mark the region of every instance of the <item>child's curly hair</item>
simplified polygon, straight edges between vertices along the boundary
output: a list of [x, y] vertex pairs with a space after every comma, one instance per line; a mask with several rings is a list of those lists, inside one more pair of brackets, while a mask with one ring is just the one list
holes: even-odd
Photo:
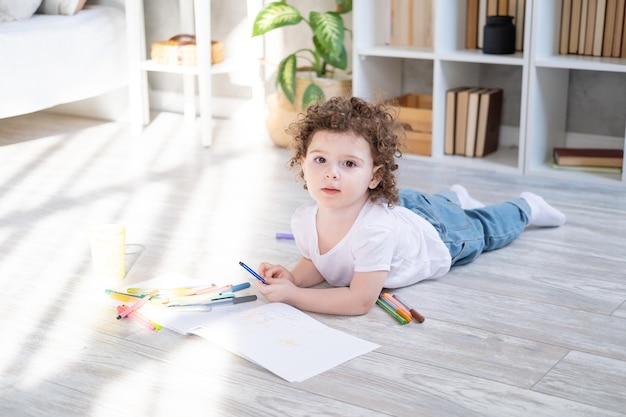
[[[301, 158], [305, 157], [313, 136], [317, 131], [346, 132], [351, 132], [364, 138], [370, 145], [374, 166], [382, 166], [376, 173], [380, 181], [376, 189], [369, 189], [371, 201], [384, 201], [390, 206], [398, 202], [398, 191], [394, 171], [399, 168], [395, 158], [401, 156], [400, 147], [404, 132], [401, 125], [397, 122], [385, 103], [370, 103], [355, 97], [333, 97], [327, 101], [310, 106], [306, 111], [304, 115], [300, 115], [298, 121], [291, 123], [287, 131], [294, 139], [292, 146], [294, 153], [288, 164], [291, 168], [300, 170], [299, 175], [304, 181], [304, 175], [301, 165]], [[306, 181], [304, 186], [306, 190]]]

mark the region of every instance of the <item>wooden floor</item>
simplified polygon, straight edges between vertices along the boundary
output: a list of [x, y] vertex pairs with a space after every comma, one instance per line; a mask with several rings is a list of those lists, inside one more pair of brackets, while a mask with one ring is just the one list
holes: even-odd
[[[127, 321], [116, 321], [113, 309], [93, 297], [88, 229], [96, 223], [118, 222], [127, 226], [129, 283], [158, 276], [179, 275], [205, 282], [242, 282], [250, 278], [236, 263], [241, 259], [254, 266], [263, 260], [290, 265], [299, 256], [292, 241], [275, 240], [275, 232], [289, 232], [290, 214], [309, 197], [285, 165], [289, 152], [271, 145], [259, 117], [216, 120], [214, 146], [206, 150], [178, 114], [158, 114], [141, 137], [131, 137], [127, 125], [41, 113], [0, 121], [0, 416], [322, 416], [626, 416], [626, 189], [575, 184], [439, 166], [413, 158], [401, 162], [400, 184], [431, 192], [460, 182], [483, 202], [498, 202], [528, 190], [541, 194], [569, 217], [565, 226], [555, 229], [529, 229], [509, 247], [485, 255], [437, 280], [421, 283], [398, 291], [426, 317], [425, 323], [401, 326], [377, 306], [360, 318], [311, 315], [329, 326], [381, 345], [378, 349], [301, 383], [288, 383], [269, 372], [198, 337], [180, 335], [168, 330], [152, 332]], [[248, 114], [261, 115], [254, 107]]]

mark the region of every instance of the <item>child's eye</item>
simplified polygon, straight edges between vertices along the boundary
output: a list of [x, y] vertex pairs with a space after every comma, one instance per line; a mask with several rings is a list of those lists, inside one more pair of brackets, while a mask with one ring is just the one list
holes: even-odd
[[345, 166], [350, 168], [358, 166], [352, 161], [347, 161], [343, 164], [345, 164]]
[[320, 156], [321, 157], [318, 157], [314, 158], [314, 161], [321, 164], [326, 162], [325, 158]]

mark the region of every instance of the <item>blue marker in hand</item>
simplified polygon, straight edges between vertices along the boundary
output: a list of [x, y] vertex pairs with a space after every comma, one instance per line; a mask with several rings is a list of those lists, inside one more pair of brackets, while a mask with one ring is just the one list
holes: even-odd
[[240, 261], [239, 264], [257, 279], [262, 282], [262, 283], [267, 285], [267, 283], [264, 279], [263, 277], [262, 277], [244, 263]]

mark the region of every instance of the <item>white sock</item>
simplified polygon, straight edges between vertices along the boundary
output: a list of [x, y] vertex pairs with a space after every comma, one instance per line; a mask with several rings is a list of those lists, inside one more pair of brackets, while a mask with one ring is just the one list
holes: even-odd
[[531, 209], [531, 213], [529, 225], [544, 227], [554, 227], [559, 226], [565, 223], [566, 216], [561, 212], [547, 203], [542, 197], [530, 192], [524, 192], [519, 195], [527, 201]]
[[472, 209], [484, 207], [485, 205], [479, 201], [471, 197], [465, 187], [458, 184], [456, 184], [449, 188], [456, 194], [463, 209]]

